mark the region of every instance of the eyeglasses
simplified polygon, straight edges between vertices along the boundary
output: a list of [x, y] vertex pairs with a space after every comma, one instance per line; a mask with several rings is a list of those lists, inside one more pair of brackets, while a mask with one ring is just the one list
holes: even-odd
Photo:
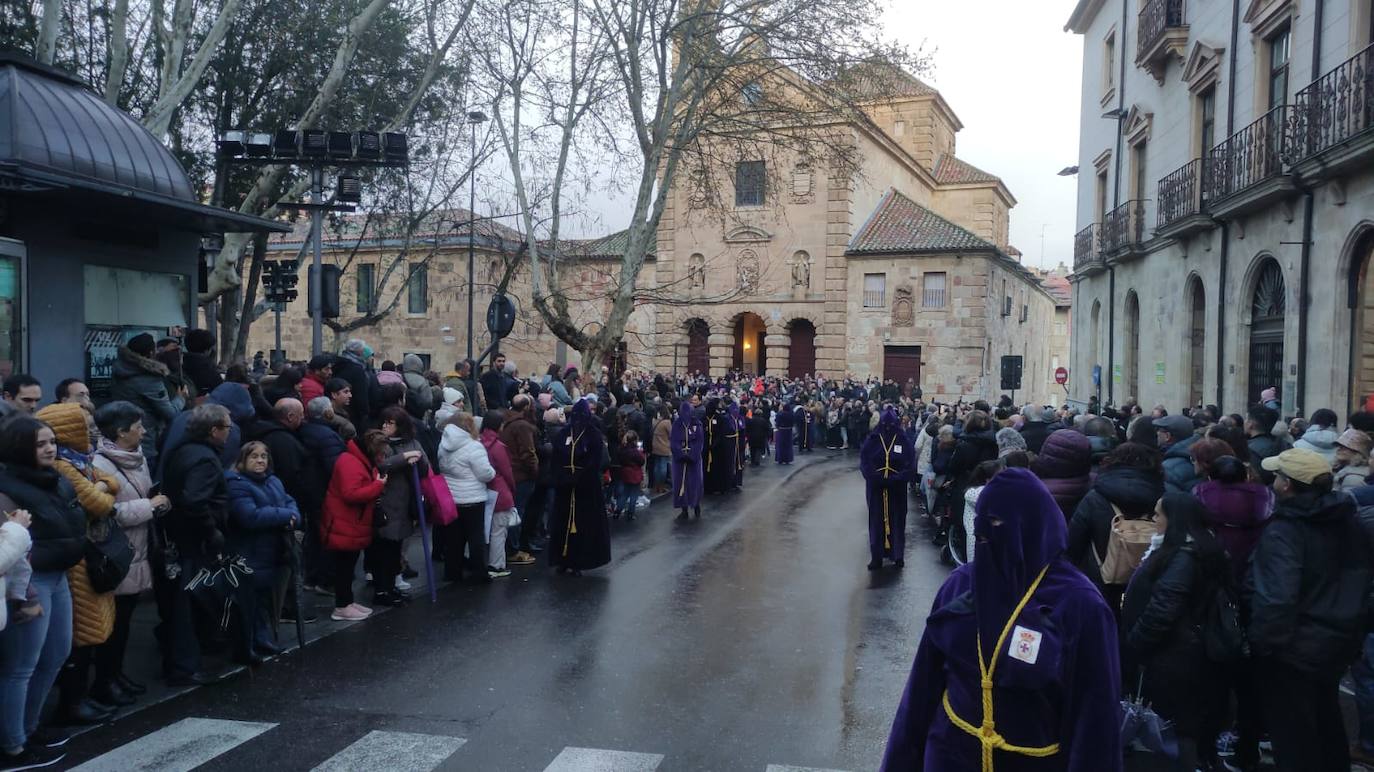
[[218, 430], [228, 430], [232, 428], [232, 423], [226, 423], [224, 424], [217, 424], [214, 428]]

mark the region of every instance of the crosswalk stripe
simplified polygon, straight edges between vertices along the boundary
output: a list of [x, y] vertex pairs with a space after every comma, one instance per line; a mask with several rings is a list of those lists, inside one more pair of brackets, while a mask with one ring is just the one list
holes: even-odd
[[186, 718], [106, 753], [74, 768], [73, 772], [126, 772], [133, 769], [142, 772], [187, 772], [277, 726], [278, 724], [198, 718]]
[[823, 769], [821, 768], [803, 767], [771, 764], [766, 768], [766, 772], [844, 772], [840, 770]]
[[586, 748], [566, 747], [543, 772], [654, 772], [664, 759], [664, 755]]
[[373, 730], [315, 768], [312, 772], [352, 772], [356, 770], [386, 769], [390, 772], [431, 772], [467, 742], [463, 738], [402, 732]]

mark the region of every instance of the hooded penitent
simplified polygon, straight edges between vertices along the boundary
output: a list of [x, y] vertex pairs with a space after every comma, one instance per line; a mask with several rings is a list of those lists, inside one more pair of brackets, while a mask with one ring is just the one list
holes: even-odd
[[731, 402], [726, 411], [728, 418], [727, 423], [730, 424], [730, 429], [727, 433], [731, 438], [733, 445], [734, 471], [733, 469], [732, 483], [735, 488], [742, 485], [744, 462], [744, 452], [746, 443], [745, 424], [741, 417], [740, 408], [738, 404]]
[[[890, 735], [882, 770], [1017, 772], [1047, 770], [1070, 772], [1120, 772], [1121, 766], [1118, 650], [1115, 621], [1097, 589], [1062, 556], [1067, 537], [1063, 517], [1047, 489], [1029, 470], [1013, 468], [997, 474], [980, 495], [975, 521], [976, 559], [952, 573], [937, 595]], [[983, 689], [984, 672], [991, 687]]]
[[779, 464], [788, 464], [794, 462], [793, 431], [795, 424], [794, 407], [790, 403], [783, 405], [776, 415], [776, 429], [774, 445], [774, 453], [775, 461]]
[[561, 568], [580, 570], [595, 568], [610, 562], [610, 543], [601, 478], [605, 445], [604, 438], [592, 415], [587, 401], [579, 400], [569, 413], [567, 425], [554, 436], [551, 462], [554, 466], [555, 502], [550, 518], [550, 563]]
[[904, 561], [904, 538], [907, 509], [906, 485], [912, 478], [915, 466], [916, 454], [908, 436], [902, 431], [900, 420], [890, 407], [882, 413], [876, 428], [864, 441], [860, 451], [860, 468], [866, 482], [866, 490], [871, 568], [879, 566], [885, 556], [896, 561]]
[[723, 493], [731, 489], [734, 483], [734, 468], [735, 438], [730, 436], [735, 433], [731, 428], [731, 420], [727, 412], [723, 409], [719, 398], [713, 397], [707, 400], [703, 425], [706, 436], [704, 474], [704, 489], [707, 494]]
[[670, 430], [671, 465], [674, 507], [682, 509], [700, 506], [703, 489], [703, 454], [705, 447], [705, 433], [701, 423], [696, 417], [690, 406], [684, 403], [679, 410]]

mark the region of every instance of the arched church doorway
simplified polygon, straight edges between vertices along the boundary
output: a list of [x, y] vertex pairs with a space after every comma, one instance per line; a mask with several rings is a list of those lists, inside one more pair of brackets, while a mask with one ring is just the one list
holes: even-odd
[[816, 358], [815, 343], [816, 330], [812, 322], [806, 319], [796, 319], [791, 322], [789, 329], [789, 357], [788, 378], [799, 378], [814, 374]]

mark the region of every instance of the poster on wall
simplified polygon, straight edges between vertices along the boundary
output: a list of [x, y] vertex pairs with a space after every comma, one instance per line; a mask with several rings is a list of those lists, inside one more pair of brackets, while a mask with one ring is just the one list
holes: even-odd
[[113, 378], [113, 371], [120, 347], [136, 336], [146, 332], [158, 338], [166, 334], [166, 328], [87, 326], [84, 338], [85, 382], [90, 390], [93, 399], [97, 402], [110, 399], [110, 388]]
[[1156, 384], [1166, 384], [1166, 367], [1164, 362], [1155, 362], [1155, 380]]

